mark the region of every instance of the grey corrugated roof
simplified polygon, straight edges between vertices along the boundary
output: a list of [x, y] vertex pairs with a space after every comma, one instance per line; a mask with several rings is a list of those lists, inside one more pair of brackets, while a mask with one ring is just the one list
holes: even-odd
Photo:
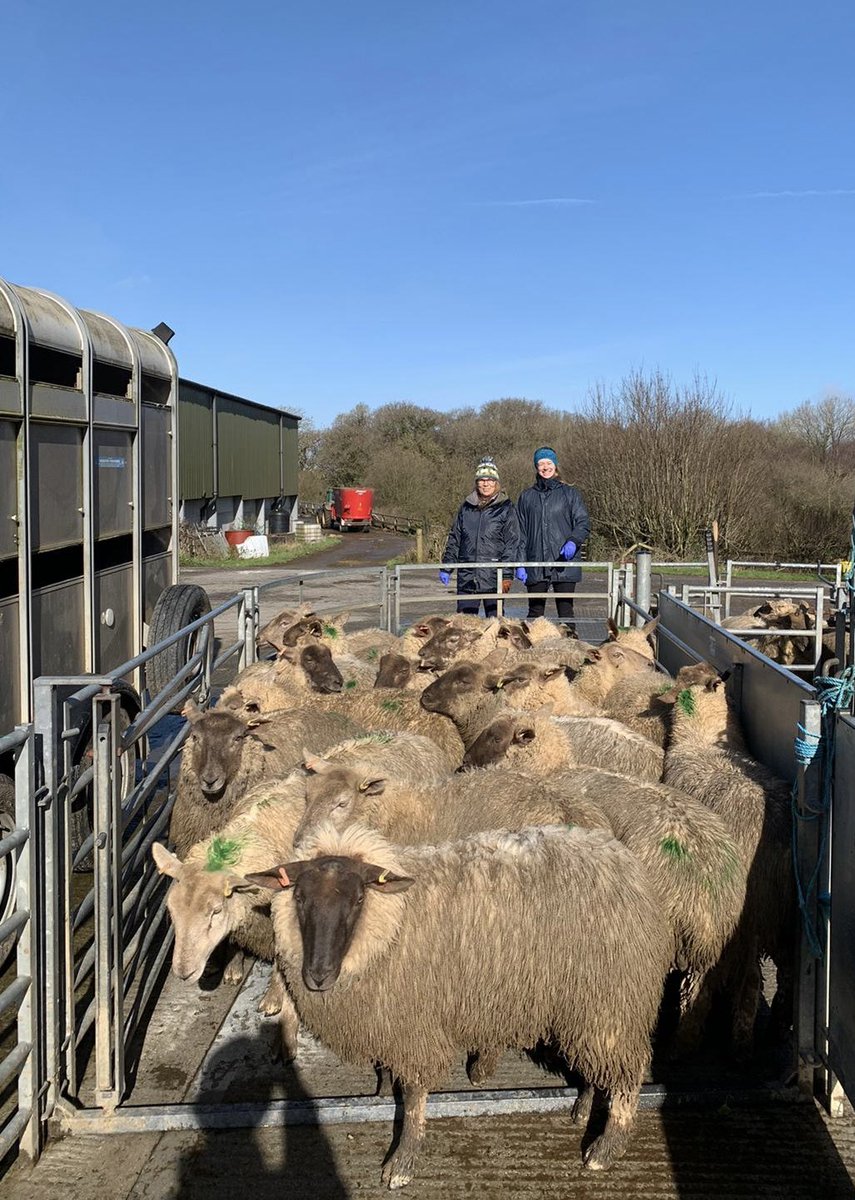
[[210, 385], [191, 380], [184, 377], [179, 377], [179, 387], [183, 384], [233, 400], [268, 412], [282, 413], [299, 421], [303, 416], [285, 409], [263, 404]]

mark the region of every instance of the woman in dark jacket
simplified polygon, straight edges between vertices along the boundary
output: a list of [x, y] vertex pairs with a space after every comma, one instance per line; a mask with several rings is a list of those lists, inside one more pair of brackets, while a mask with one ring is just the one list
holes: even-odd
[[[476, 469], [474, 491], [464, 500], [451, 527], [443, 556], [443, 564], [456, 564], [486, 562], [513, 562], [521, 560], [520, 528], [513, 502], [501, 488], [498, 470], [493, 460], [485, 456]], [[497, 569], [485, 568], [480, 570], [457, 568], [458, 612], [477, 615], [483, 601], [485, 616], [491, 617], [497, 614], [497, 599], [481, 599], [482, 595], [496, 592]], [[502, 592], [510, 591], [513, 571], [503, 571]], [[450, 581], [450, 572], [444, 569], [439, 572], [440, 581], [447, 587]], [[521, 569], [515, 573], [524, 582], [526, 573]]]
[[[589, 535], [589, 515], [580, 491], [560, 480], [555, 451], [548, 447], [542, 447], [534, 452], [535, 483], [520, 495], [517, 506], [525, 553], [520, 558], [530, 562], [572, 562]], [[528, 567], [526, 586], [529, 592], [545, 592], [551, 589], [556, 593], [556, 604], [559, 620], [571, 627], [574, 615], [573, 596], [577, 582], [581, 579], [581, 568], [575, 564], [564, 567]], [[545, 614], [546, 598], [529, 599], [528, 617], [534, 618]]]

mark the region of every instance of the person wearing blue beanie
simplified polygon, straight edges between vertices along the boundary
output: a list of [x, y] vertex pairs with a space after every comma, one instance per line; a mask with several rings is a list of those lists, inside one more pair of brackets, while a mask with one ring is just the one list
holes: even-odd
[[[526, 561], [556, 564], [543, 567], [527, 567], [526, 589], [530, 592], [555, 591], [558, 620], [575, 634], [573, 593], [581, 577], [581, 569], [574, 560], [589, 535], [590, 525], [588, 511], [581, 493], [561, 479], [556, 452], [547, 445], [534, 451], [535, 483], [520, 494], [517, 506]], [[546, 599], [529, 597], [528, 615], [530, 619], [545, 615]]]

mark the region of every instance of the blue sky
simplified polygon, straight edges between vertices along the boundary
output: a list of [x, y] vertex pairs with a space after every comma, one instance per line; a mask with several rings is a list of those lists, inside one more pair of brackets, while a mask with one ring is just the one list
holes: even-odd
[[626, 0], [374, 0], [279, 4], [150, 0], [132, 10], [102, 0], [7, 6], [0, 20], [6, 116], [0, 172], [0, 274], [143, 327], [169, 322], [182, 374], [266, 403], [296, 408], [322, 424], [355, 405], [405, 400], [445, 409], [516, 395], [575, 410], [595, 382], [616, 383], [630, 369], [660, 367], [682, 382], [698, 370], [714, 379], [738, 409], [766, 418], [833, 388], [855, 396], [855, 70], [855, 18], [847, 0], [697, 3]]

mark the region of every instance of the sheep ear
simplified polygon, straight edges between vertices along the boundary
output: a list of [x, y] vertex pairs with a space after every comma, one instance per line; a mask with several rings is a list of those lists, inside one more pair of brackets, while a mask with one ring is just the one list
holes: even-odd
[[564, 666], [560, 664], [555, 664], [544, 669], [543, 674], [544, 680], [549, 680], [565, 672]]
[[675, 686], [666, 690], [656, 696], [656, 700], [662, 704], [672, 706], [676, 704], [680, 689], [679, 687]]
[[619, 635], [619, 627], [613, 618], [608, 618], [607, 622], [607, 626], [609, 634], [609, 640], [616, 641]]
[[333, 769], [332, 764], [320, 756], [314, 755], [304, 747], [302, 765], [309, 772], [315, 774], [322, 774]]
[[506, 649], [497, 647], [481, 661], [481, 666], [486, 668], [488, 671], [500, 668], [506, 661], [508, 657], [508, 653]]
[[387, 894], [403, 892], [409, 889], [415, 881], [413, 878], [398, 875], [387, 869], [384, 869], [372, 864], [364, 863], [361, 870], [361, 875], [366, 886]]
[[243, 878], [249, 884], [275, 891], [285, 890], [292, 887], [307, 864], [304, 860], [291, 863], [282, 864], [261, 872], [248, 873]]
[[375, 777], [377, 778], [365, 777], [357, 787], [360, 793], [371, 796], [381, 795], [385, 790], [388, 780], [383, 777]]
[[[586, 652], [584, 662], [596, 662], [602, 660], [602, 652], [598, 647], [593, 647], [588, 651]], [[611, 642], [608, 642], [604, 645], [611, 645]]]
[[290, 663], [294, 663], [296, 657], [295, 650], [293, 646], [286, 645], [281, 648], [277, 657], [280, 660]]
[[645, 624], [642, 628], [642, 631], [648, 639], [658, 628], [660, 620], [658, 615]]
[[185, 717], [189, 722], [194, 723], [200, 719], [204, 714], [194, 700], [188, 699], [185, 703], [181, 711], [181, 715]]
[[[264, 724], [271, 723], [272, 717], [269, 715], [261, 713], [257, 710], [259, 703], [257, 699], [253, 699], [246, 702], [244, 709], [245, 722], [248, 730], [252, 730]], [[249, 708], [253, 704], [256, 708]]]
[[536, 732], [534, 728], [530, 726], [521, 726], [515, 730], [513, 737], [513, 744], [526, 745], [533, 741], [536, 737]]
[[223, 883], [223, 896], [228, 899], [234, 892], [250, 892], [259, 890], [260, 885], [249, 878], [238, 874], [232, 873], [227, 876]]
[[169, 876], [175, 879], [179, 878], [183, 865], [180, 859], [159, 842], [154, 842], [151, 848], [153, 859], [160, 874]]

